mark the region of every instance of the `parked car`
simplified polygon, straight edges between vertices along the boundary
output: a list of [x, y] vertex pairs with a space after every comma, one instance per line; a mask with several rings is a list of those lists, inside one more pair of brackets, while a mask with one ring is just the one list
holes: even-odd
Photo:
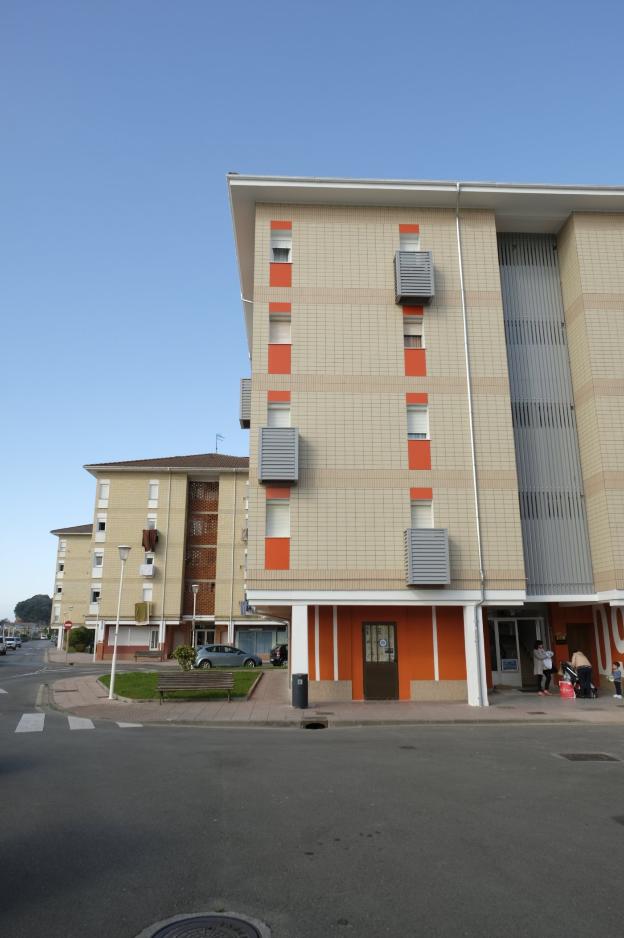
[[262, 660], [257, 655], [246, 652], [233, 646], [225, 645], [204, 645], [197, 649], [195, 664], [195, 668], [226, 667], [242, 667], [253, 668], [262, 666]]
[[5, 637], [4, 642], [7, 648], [9, 648], [13, 650], [16, 650], [16, 639], [13, 637]]
[[7, 648], [5, 643], [3, 637], [0, 636], [0, 656], [5, 656], [7, 652]]
[[22, 641], [20, 637], [16, 635], [14, 639], [16, 644], [17, 649], [22, 647]]
[[288, 645], [284, 644], [278, 644], [271, 649], [269, 661], [274, 667], [280, 667], [287, 663], [288, 659]]

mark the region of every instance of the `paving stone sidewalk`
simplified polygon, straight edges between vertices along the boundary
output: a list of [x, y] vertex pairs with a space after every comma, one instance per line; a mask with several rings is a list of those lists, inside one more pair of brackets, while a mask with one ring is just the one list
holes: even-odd
[[490, 698], [491, 707], [474, 708], [462, 703], [374, 702], [327, 702], [304, 711], [291, 708], [288, 697], [287, 674], [277, 672], [265, 672], [252, 698], [248, 700], [171, 701], [161, 704], [157, 701], [108, 700], [106, 688], [92, 675], [61, 680], [52, 685], [51, 703], [60, 709], [91, 718], [144, 723], [225, 726], [299, 726], [304, 719], [325, 718], [329, 726], [379, 725], [437, 723], [498, 724], [583, 723], [624, 725], [624, 705], [607, 695], [596, 700], [564, 700], [556, 696], [544, 697], [516, 692], [493, 693]]

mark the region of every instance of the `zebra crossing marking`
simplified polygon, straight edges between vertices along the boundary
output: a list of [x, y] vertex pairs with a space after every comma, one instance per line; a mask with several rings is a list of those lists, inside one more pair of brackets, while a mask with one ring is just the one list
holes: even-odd
[[5, 689], [0, 688], [0, 694], [6, 694], [9, 692], [5, 690], [3, 690]]
[[121, 722], [117, 722], [117, 726], [121, 728], [128, 728], [141, 727], [144, 725], [139, 723]]
[[38, 732], [42, 732], [44, 728], [45, 714], [41, 713], [24, 713], [21, 718], [15, 730], [15, 733]]
[[92, 719], [73, 716], [69, 715], [68, 718], [69, 730], [83, 730], [96, 729]]

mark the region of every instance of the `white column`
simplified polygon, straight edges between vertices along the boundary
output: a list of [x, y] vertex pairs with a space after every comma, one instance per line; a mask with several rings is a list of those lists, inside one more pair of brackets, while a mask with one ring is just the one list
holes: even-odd
[[292, 605], [291, 639], [289, 651], [291, 666], [291, 674], [297, 673], [308, 674], [308, 607], [305, 605]]
[[489, 706], [487, 691], [486, 670], [483, 637], [482, 617], [481, 607], [470, 604], [463, 606], [465, 652], [467, 680], [468, 704], [472, 706]]
[[63, 643], [64, 629], [62, 625], [59, 625], [57, 633], [57, 646], [58, 650], [63, 650]]
[[164, 646], [165, 641], [166, 629], [166, 624], [163, 616], [159, 624], [159, 644], [161, 647]]

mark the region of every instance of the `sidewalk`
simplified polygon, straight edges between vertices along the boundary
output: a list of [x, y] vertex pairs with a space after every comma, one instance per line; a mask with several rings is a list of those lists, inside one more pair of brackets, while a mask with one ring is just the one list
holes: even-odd
[[563, 700], [556, 696], [548, 697], [510, 692], [492, 694], [489, 708], [475, 708], [456, 703], [429, 703], [385, 701], [347, 702], [331, 702], [303, 711], [294, 709], [289, 705], [284, 681], [272, 681], [272, 672], [265, 672], [251, 700], [227, 701], [171, 701], [161, 704], [157, 701], [108, 700], [106, 690], [95, 675], [67, 679], [56, 682], [51, 688], [51, 703], [58, 708], [84, 717], [142, 723], [217, 726], [300, 726], [302, 722], [326, 721], [329, 727], [350, 726], [420, 724], [536, 724], [568, 723], [624, 725], [624, 704], [615, 701], [610, 695], [594, 700]]
[[[57, 664], [92, 665], [99, 669], [99, 673], [107, 668], [110, 670], [111, 662], [110, 657], [103, 661], [99, 660], [94, 662], [92, 653], [88, 652], [73, 652], [67, 653], [63, 650], [59, 650], [56, 648], [49, 648], [47, 652], [47, 662]], [[137, 661], [119, 658], [118, 665], [133, 665], [138, 669], [145, 669], [146, 666], [151, 669], [165, 667], [179, 667], [177, 661], [173, 659], [162, 661], [155, 659], [151, 660], [141, 659]]]

